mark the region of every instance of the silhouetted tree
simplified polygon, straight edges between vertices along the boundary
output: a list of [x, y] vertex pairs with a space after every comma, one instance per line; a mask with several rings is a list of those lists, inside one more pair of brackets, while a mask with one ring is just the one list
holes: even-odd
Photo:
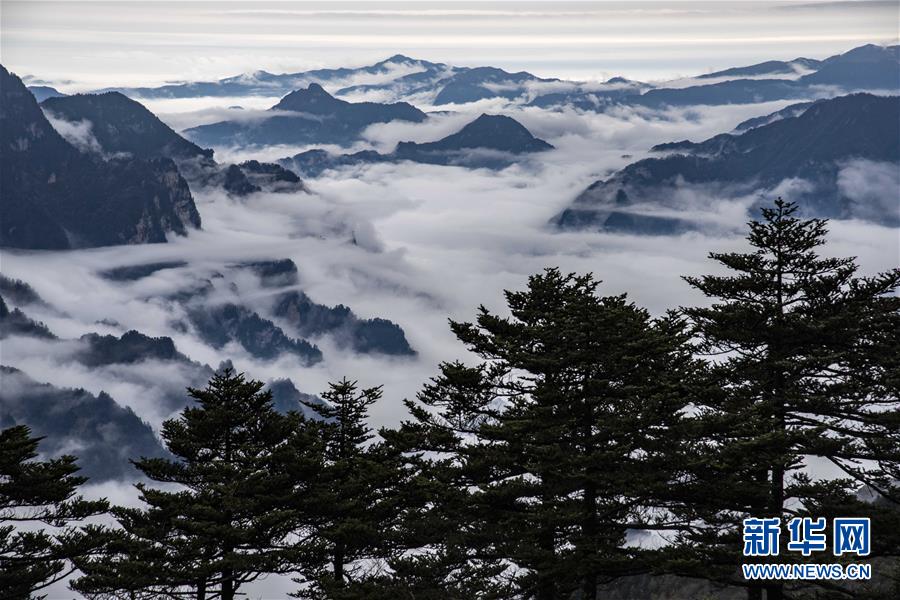
[[35, 460], [41, 438], [32, 436], [28, 426], [18, 425], [0, 431], [0, 598], [30, 598], [37, 592], [69, 576], [74, 570], [71, 559], [93, 553], [103, 546], [104, 534], [95, 526], [74, 527], [74, 523], [107, 512], [108, 504], [105, 500], [87, 501], [77, 494], [77, 488], [87, 479], [76, 475], [79, 470], [74, 457], [68, 455], [45, 461]]
[[125, 591], [131, 597], [194, 597], [200, 600], [215, 598], [233, 600], [241, 585], [271, 573], [282, 573], [292, 570], [303, 548], [292, 537], [303, 512], [296, 499], [318, 472], [321, 452], [302, 417], [296, 413], [281, 415], [273, 409], [270, 391], [262, 391], [264, 384], [227, 370], [214, 375], [205, 389], [188, 389], [196, 404], [185, 409], [179, 418], [164, 422], [162, 436], [175, 460], [156, 458], [137, 460], [135, 464], [150, 480], [164, 485], [155, 487], [142, 483], [136, 484], [145, 507], [112, 509], [122, 528], [106, 556], [78, 564], [84, 574], [72, 587], [91, 596]]
[[307, 560], [295, 565], [302, 577], [295, 580], [305, 586], [299, 597], [362, 598], [362, 591], [375, 585], [378, 564], [389, 552], [389, 543], [397, 512], [393, 502], [395, 489], [400, 477], [400, 466], [397, 455], [380, 442], [367, 422], [369, 408], [382, 397], [381, 387], [359, 389], [356, 381], [343, 380], [329, 384], [329, 389], [321, 395], [323, 403], [305, 403], [322, 418], [314, 423], [322, 450], [323, 470], [301, 501], [309, 508], [309, 519], [299, 536], [310, 540]]
[[[706, 440], [705, 451], [697, 453], [692, 472], [693, 491], [684, 508], [687, 520], [703, 525], [688, 529], [683, 539], [694, 551], [694, 573], [736, 583], [736, 565], [741, 562], [740, 525], [743, 517], [787, 517], [815, 509], [814, 517], [865, 512], [853, 494], [861, 481], [893, 498], [897, 490], [890, 480], [900, 462], [900, 415], [897, 411], [900, 316], [900, 300], [894, 293], [900, 281], [900, 269], [870, 277], [856, 277], [857, 267], [852, 258], [830, 258], [819, 255], [826, 233], [826, 220], [797, 218], [797, 205], [779, 200], [771, 207], [762, 209], [762, 219], [749, 223], [751, 252], [714, 253], [709, 256], [730, 270], [728, 274], [686, 278], [687, 282], [711, 299], [712, 305], [683, 309], [697, 333], [698, 350], [711, 360], [711, 393], [699, 399], [698, 435]], [[808, 457], [820, 457], [841, 469], [848, 477], [842, 480], [814, 480], [804, 467]], [[777, 582], [764, 585], [769, 600], [783, 598], [783, 585]], [[750, 598], [761, 598], [763, 587], [749, 587]], [[861, 460], [881, 465], [881, 470], [862, 467]]]
[[419, 396], [420, 406], [410, 405], [414, 419], [402, 427], [396, 438], [424, 453], [437, 452], [429, 476], [450, 481], [454, 490], [443, 524], [433, 526], [444, 535], [443, 548], [461, 548], [450, 558], [477, 558], [485, 566], [519, 568], [515, 578], [519, 595], [545, 600], [580, 592], [582, 598], [595, 598], [599, 582], [651, 568], [646, 551], [625, 545], [626, 530], [669, 527], [667, 505], [682, 459], [682, 410], [687, 405], [686, 384], [695, 365], [687, 348], [685, 331], [676, 318], [654, 319], [621, 296], [601, 297], [596, 294], [597, 283], [589, 276], [563, 275], [552, 269], [530, 278], [527, 291], [506, 293], [511, 319], [495, 315], [481, 307], [476, 323], [450, 323], [456, 336], [485, 361], [477, 367], [443, 364], [441, 376]]
[[396, 551], [389, 559], [392, 576], [381, 580], [383, 597], [461, 600], [469, 599], [496, 600], [517, 597], [518, 588], [513, 581], [515, 571], [492, 544], [493, 514], [489, 507], [480, 502], [471, 491], [481, 474], [468, 453], [479, 439], [479, 427], [488, 420], [495, 395], [482, 367], [470, 368], [459, 362], [441, 364], [441, 373], [418, 393], [416, 401], [404, 401], [412, 417], [396, 429], [382, 429], [380, 433], [389, 446], [404, 457], [405, 476], [397, 490], [401, 522], [394, 536]]

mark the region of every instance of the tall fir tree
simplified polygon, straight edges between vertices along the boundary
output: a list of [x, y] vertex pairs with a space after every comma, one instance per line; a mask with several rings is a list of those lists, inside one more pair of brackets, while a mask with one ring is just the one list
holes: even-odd
[[144, 508], [115, 507], [113, 511], [121, 528], [107, 556], [78, 564], [84, 574], [72, 587], [90, 596], [123, 593], [132, 598], [181, 597], [187, 598], [233, 600], [242, 585], [264, 575], [291, 571], [304, 550], [292, 537], [304, 513], [297, 500], [320, 471], [321, 447], [299, 414], [280, 415], [273, 408], [271, 392], [263, 390], [264, 384], [228, 370], [215, 374], [205, 389], [188, 389], [196, 404], [185, 409], [179, 418], [164, 422], [162, 436], [175, 459], [143, 458], [135, 462], [136, 467], [159, 486], [136, 484]]
[[77, 494], [77, 488], [87, 480], [76, 474], [79, 470], [73, 455], [44, 461], [37, 460], [40, 438], [32, 436], [28, 426], [18, 425], [0, 431], [0, 599], [40, 597], [40, 591], [68, 577], [74, 570], [71, 559], [88, 556], [102, 548], [105, 537], [99, 528], [92, 526], [75, 527], [75, 523], [104, 513], [109, 509], [106, 500], [87, 501]]
[[396, 488], [400, 472], [399, 458], [378, 440], [368, 423], [369, 408], [382, 397], [381, 387], [359, 388], [357, 382], [345, 379], [329, 385], [329, 389], [320, 396], [324, 402], [306, 403], [320, 418], [314, 426], [322, 450], [323, 470], [302, 500], [309, 510], [309, 518], [300, 532], [300, 537], [310, 540], [309, 546], [308, 559], [295, 565], [301, 576], [295, 580], [303, 586], [298, 597], [319, 597], [337, 599], [366, 597], [366, 591], [378, 579], [380, 562], [389, 552], [391, 534], [397, 514], [392, 490]]
[[[683, 516], [695, 525], [684, 533], [685, 548], [694, 550], [693, 559], [684, 562], [685, 572], [748, 586], [748, 597], [781, 600], [786, 592], [783, 583], [752, 584], [741, 580], [736, 566], [742, 561], [740, 525], [744, 517], [838, 516], [870, 511], [854, 495], [859, 482], [868, 483], [889, 498], [897, 495], [890, 477], [900, 463], [900, 434], [897, 399], [898, 332], [900, 328], [900, 299], [895, 295], [900, 279], [899, 269], [869, 277], [857, 277], [854, 259], [820, 256], [826, 233], [825, 220], [797, 218], [797, 206], [779, 199], [749, 226], [750, 252], [713, 253], [709, 256], [729, 270], [729, 274], [686, 278], [687, 282], [712, 300], [712, 305], [683, 309], [696, 333], [699, 351], [712, 361], [709, 393], [698, 398], [697, 436], [706, 442], [691, 469], [693, 494], [688, 494]], [[847, 477], [835, 480], [814, 479], [806, 467], [813, 456], [837, 466]], [[865, 461], [882, 468], [863, 467]]]
[[681, 412], [687, 404], [687, 383], [696, 364], [690, 355], [682, 325], [675, 319], [654, 319], [621, 296], [599, 297], [592, 276], [563, 275], [555, 268], [529, 278], [527, 291], [506, 293], [511, 318], [500, 317], [481, 307], [476, 323], [450, 323], [456, 336], [485, 361], [477, 367], [444, 364], [441, 376], [419, 396], [420, 406], [411, 405], [414, 420], [400, 428], [408, 446], [418, 441], [420, 451], [440, 453], [433, 474], [451, 473], [461, 509], [450, 515], [451, 529], [464, 537], [459, 541], [486, 567], [504, 564], [517, 571], [516, 582], [518, 596], [547, 600], [578, 594], [585, 599], [596, 598], [599, 583], [649, 569], [648, 552], [626, 545], [626, 530], [666, 528], [671, 485], [678, 479], [682, 451]]
[[494, 392], [481, 367], [470, 368], [459, 361], [440, 365], [441, 373], [419, 392], [415, 401], [406, 400], [405, 404], [412, 418], [395, 429], [382, 429], [381, 435], [395, 452], [403, 456], [405, 475], [397, 489], [400, 523], [394, 537], [395, 553], [389, 559], [392, 576], [380, 583], [383, 598], [467, 600], [504, 600], [518, 597], [518, 588], [513, 582], [515, 570], [500, 554], [492, 543], [491, 532], [495, 516], [471, 491], [480, 480], [480, 472], [468, 458], [468, 453], [479, 440], [479, 429], [493, 413]]

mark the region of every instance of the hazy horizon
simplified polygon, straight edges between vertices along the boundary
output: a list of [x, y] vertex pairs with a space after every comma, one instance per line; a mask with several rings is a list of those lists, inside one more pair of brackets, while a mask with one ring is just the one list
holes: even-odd
[[595, 81], [618, 75], [646, 81], [665, 80], [774, 59], [824, 58], [866, 43], [896, 44], [898, 3], [891, 1], [807, 2], [787, 1], [746, 2], [662, 1], [604, 2], [386, 2], [245, 2], [217, 1], [116, 3], [72, 1], [56, 2], [2, 2], [2, 63], [17, 74], [42, 79], [68, 93], [118, 85], [158, 85], [173, 81], [217, 79], [250, 71], [294, 72], [323, 67], [363, 66], [396, 54], [462, 66], [494, 66], [513, 71], [526, 70], [540, 76]]

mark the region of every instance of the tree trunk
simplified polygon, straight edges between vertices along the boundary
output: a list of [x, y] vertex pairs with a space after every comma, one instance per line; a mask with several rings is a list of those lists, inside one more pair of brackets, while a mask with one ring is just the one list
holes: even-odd
[[[769, 342], [769, 353], [770, 367], [774, 372], [774, 380], [772, 384], [772, 396], [774, 423], [775, 430], [783, 436], [787, 435], [786, 423], [785, 378], [782, 365], [785, 355], [783, 325], [785, 312], [784, 299], [783, 261], [780, 247], [776, 255], [777, 259], [776, 270], [777, 307], [775, 337]], [[788, 450], [783, 439], [779, 439], [776, 457], [773, 465], [770, 495], [771, 505], [771, 516], [781, 518], [784, 509], [785, 495], [784, 483], [785, 471], [784, 458]], [[780, 582], [766, 586], [766, 600], [783, 600], [783, 586]]]
[[197, 600], [206, 600], [206, 580], [202, 580], [197, 583]]
[[336, 544], [333, 560], [333, 576], [338, 586], [343, 586], [344, 580], [344, 573], [345, 553], [343, 544], [341, 543]]
[[[585, 512], [582, 527], [583, 536], [586, 541], [591, 558], [593, 558], [596, 552], [595, 546], [597, 533], [596, 518], [596, 493], [595, 486], [588, 484], [585, 489], [584, 508]], [[582, 596], [583, 600], [597, 600], [597, 575], [593, 561], [586, 561], [587, 563], [582, 583]]]
[[[537, 570], [537, 579], [536, 600], [557, 600], [556, 595], [556, 583], [553, 575], [549, 573], [547, 568]], [[555, 549], [555, 538], [551, 524], [544, 524], [544, 530], [540, 535], [540, 547], [548, 555], [544, 563], [548, 565], [552, 565], [554, 561]]]
[[234, 584], [233, 573], [231, 569], [226, 570], [222, 572], [221, 600], [234, 600], [235, 593]]
[[555, 582], [549, 577], [543, 574], [538, 574], [538, 583], [537, 587], [536, 600], [556, 600]]

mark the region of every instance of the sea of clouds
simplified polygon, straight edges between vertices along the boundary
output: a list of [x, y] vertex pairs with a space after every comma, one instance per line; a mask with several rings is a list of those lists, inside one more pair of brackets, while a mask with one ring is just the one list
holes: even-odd
[[[261, 381], [289, 376], [302, 392], [321, 393], [328, 382], [346, 376], [365, 386], [384, 385], [384, 398], [371, 411], [372, 426], [393, 426], [406, 417], [402, 399], [413, 397], [444, 360], [474, 360], [454, 338], [446, 321], [472, 319], [479, 304], [505, 314], [504, 289], [523, 289], [529, 275], [554, 265], [566, 271], [595, 273], [602, 294], [626, 293], [656, 315], [678, 306], [707, 302], [680, 277], [722, 271], [707, 253], [745, 249], [746, 209], [755, 198], [687, 187], [677, 190], [683, 214], [715, 218], [716, 227], [675, 236], [644, 236], [590, 232], [558, 232], [547, 223], [591, 183], [644, 156], [653, 144], [682, 139], [701, 140], [731, 129], [742, 120], [784, 108], [788, 102], [665, 110], [623, 108], [600, 113], [516, 107], [502, 101], [485, 101], [436, 113], [424, 123], [389, 123], [370, 127], [353, 149], [391, 150], [398, 141], [431, 141], [452, 133], [484, 112], [509, 114], [557, 148], [500, 171], [402, 163], [382, 163], [330, 171], [306, 182], [311, 193], [257, 193], [237, 200], [214, 188], [193, 191], [204, 228], [166, 244], [51, 252], [2, 251], [3, 274], [29, 282], [48, 304], [28, 307], [29, 316], [45, 322], [59, 337], [73, 339], [89, 332], [118, 334], [133, 328], [151, 336], [171, 336], [180, 352], [215, 368], [224, 359]], [[362, 318], [385, 317], [401, 325], [418, 356], [410, 358], [361, 355], [339, 348], [328, 337], [316, 340], [326, 360], [309, 368], [290, 355], [262, 362], [234, 345], [215, 351], [189, 331], [173, 327], [180, 308], [163, 298], [202, 283], [210, 274], [240, 261], [290, 258], [299, 266], [299, 287], [319, 304], [345, 304]], [[174, 412], [164, 400], [190, 380], [182, 366], [156, 362], [91, 369], [68, 360], [78, 342], [57, 343], [23, 338], [4, 339], [0, 360], [42, 382], [108, 393], [156, 428]], [[897, 230], [859, 221], [832, 221], [826, 255], [856, 256], [864, 274], [895, 267], [900, 250]], [[869, 202], [897, 184], [895, 167], [854, 160], [843, 167], [841, 185], [859, 189], [858, 202]], [[155, 101], [150, 108], [179, 130], [202, 123], [224, 107], [222, 98], [199, 101]], [[99, 275], [108, 268], [162, 261], [187, 261], [186, 267], [159, 272], [135, 282], [113, 282]], [[275, 160], [309, 148], [215, 149], [218, 161]], [[270, 291], [248, 276], [226, 293], [247, 304], [265, 306]], [[125, 481], [88, 485], [88, 495], [105, 495], [118, 502], [134, 503], [134, 492]], [[294, 589], [289, 581], [272, 578], [250, 592], [270, 596]], [[66, 132], [87, 139], [87, 128]]]

